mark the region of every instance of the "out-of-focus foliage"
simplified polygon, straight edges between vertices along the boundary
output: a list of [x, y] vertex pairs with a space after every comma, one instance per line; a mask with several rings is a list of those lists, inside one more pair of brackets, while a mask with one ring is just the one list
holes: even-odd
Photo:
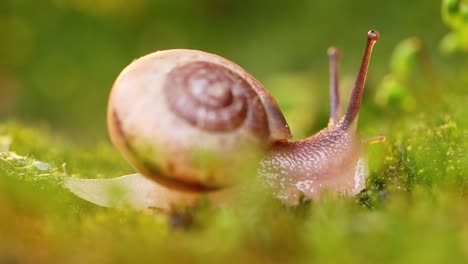
[[386, 76], [378, 88], [375, 99], [380, 106], [393, 109], [398, 108], [408, 111], [415, 109], [413, 96], [409, 94], [408, 87], [414, 79], [416, 74], [416, 70], [421, 62], [419, 59], [421, 55], [421, 51], [422, 45], [420, 40], [414, 37], [400, 42], [394, 49], [390, 62], [390, 71], [391, 73]]
[[444, 52], [449, 53], [453, 53], [459, 51], [468, 52], [468, 1], [464, 0], [443, 0], [442, 9], [442, 17], [445, 24], [449, 26], [452, 31], [444, 37], [441, 43], [441, 47]]
[[435, 97], [440, 96], [440, 91], [438, 75], [433, 66], [432, 58], [425, 46], [419, 38], [415, 37], [411, 37], [398, 43], [394, 49], [391, 56], [389, 65], [390, 73], [386, 75], [376, 91], [375, 101], [379, 106], [396, 111], [402, 110], [408, 112], [417, 110], [415, 102], [417, 97], [420, 103], [432, 103]]

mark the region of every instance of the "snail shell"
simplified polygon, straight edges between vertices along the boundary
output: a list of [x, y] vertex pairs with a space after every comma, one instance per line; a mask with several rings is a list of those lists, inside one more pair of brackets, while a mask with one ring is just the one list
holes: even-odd
[[108, 106], [108, 126], [111, 139], [113, 143], [134, 168], [144, 175], [172, 188], [192, 189], [218, 189], [236, 182], [236, 170], [242, 163], [242, 156], [238, 153], [258, 153], [255, 159], [259, 159], [266, 148], [274, 142], [284, 141], [291, 137], [291, 132], [275, 100], [257, 80], [235, 63], [216, 55], [194, 50], [179, 49], [152, 53], [133, 62], [121, 72], [112, 89]]

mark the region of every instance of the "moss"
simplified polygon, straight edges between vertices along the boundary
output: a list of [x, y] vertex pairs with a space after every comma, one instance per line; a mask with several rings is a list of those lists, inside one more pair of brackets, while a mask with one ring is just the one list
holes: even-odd
[[[422, 115], [401, 120], [395, 127], [399, 133], [388, 136], [388, 141], [380, 150], [385, 162], [373, 164], [366, 190], [357, 197], [329, 198], [305, 203], [297, 208], [287, 208], [251, 184], [235, 202], [222, 208], [200, 207], [189, 212], [190, 228], [178, 228], [173, 218], [162, 215], [113, 210], [98, 207], [80, 200], [61, 187], [61, 180], [66, 173], [89, 177], [96, 170], [111, 178], [116, 169], [107, 170], [114, 165], [122, 169], [121, 161], [107, 144], [102, 144], [93, 148], [65, 147], [63, 142], [54, 142], [45, 130], [29, 128], [10, 123], [1, 126], [2, 135], [12, 138], [11, 151], [18, 150], [18, 154], [4, 151], [0, 156], [0, 259], [33, 262], [130, 262], [137, 259], [141, 262], [151, 262], [155, 260], [204, 262], [226, 260], [233, 263], [243, 259], [255, 262], [281, 261], [356, 262], [364, 263], [391, 262], [463, 263], [468, 257], [468, 226], [466, 156], [466, 131], [455, 121], [461, 117], [442, 114], [435, 116]], [[65, 172], [62, 166], [63, 161], [74, 165]], [[109, 155], [94, 155], [92, 160], [88, 155], [102, 152]]]

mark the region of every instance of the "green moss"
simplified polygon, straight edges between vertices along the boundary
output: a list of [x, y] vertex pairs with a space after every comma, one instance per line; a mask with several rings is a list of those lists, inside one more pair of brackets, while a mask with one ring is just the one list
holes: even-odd
[[[65, 174], [61, 162], [77, 164], [69, 172], [83, 177], [99, 167], [104, 175], [111, 163], [120, 166], [120, 159], [98, 154], [91, 161], [85, 153], [95, 153], [111, 147], [105, 145], [83, 150], [77, 147], [61, 147], [62, 142], [53, 142], [47, 133], [13, 124], [2, 125], [2, 134], [11, 138], [13, 142], [10, 150], [21, 149], [23, 153], [3, 152], [0, 156], [0, 259], [37, 262], [102, 262], [106, 263], [161, 260], [172, 261], [222, 261], [234, 262], [244, 259], [256, 262], [277, 261], [359, 262], [364, 263], [388, 262], [411, 263], [423, 261], [429, 263], [462, 263], [468, 258], [468, 208], [466, 162], [466, 131], [459, 126], [450, 115], [443, 114], [436, 116], [421, 116], [402, 120], [396, 126], [398, 133], [390, 135], [382, 150], [385, 161], [372, 166], [367, 189], [357, 197], [335, 199], [328, 197], [293, 208], [285, 207], [255, 186], [255, 181], [231, 204], [219, 209], [204, 206], [185, 212], [190, 219], [188, 229], [174, 224], [174, 215], [150, 214], [101, 208], [80, 200], [61, 187], [61, 180]], [[35, 150], [35, 155], [21, 156], [27, 149]], [[51, 157], [51, 159], [38, 161], [35, 157]]]

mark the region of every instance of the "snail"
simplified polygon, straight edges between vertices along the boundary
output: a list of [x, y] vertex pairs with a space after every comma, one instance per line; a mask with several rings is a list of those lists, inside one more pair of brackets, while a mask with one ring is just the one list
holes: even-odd
[[[239, 169], [243, 164], [246, 151], [256, 153], [250, 156], [258, 166], [257, 173], [278, 199], [289, 205], [297, 205], [301, 197], [317, 199], [325, 189], [335, 194], [355, 195], [365, 188], [365, 166], [362, 142], [356, 131], [359, 110], [372, 49], [379, 37], [378, 31], [369, 31], [364, 55], [346, 113], [341, 115], [338, 87], [338, 49], [329, 48], [330, 64], [330, 119], [327, 127], [306, 139], [290, 142], [291, 133], [287, 123], [275, 100], [259, 81], [235, 63], [216, 55], [196, 50], [179, 49], [160, 51], [145, 56], [134, 61], [121, 72], [113, 86], [108, 103], [108, 127], [111, 141], [124, 157], [139, 173], [108, 180], [68, 178], [65, 186], [82, 198], [103, 206], [130, 206], [138, 209], [157, 208], [166, 211], [178, 204], [191, 204], [201, 196], [206, 196], [215, 201], [221, 200], [236, 184]], [[103, 194], [113, 188], [122, 188], [125, 192], [125, 197], [114, 200]]]

